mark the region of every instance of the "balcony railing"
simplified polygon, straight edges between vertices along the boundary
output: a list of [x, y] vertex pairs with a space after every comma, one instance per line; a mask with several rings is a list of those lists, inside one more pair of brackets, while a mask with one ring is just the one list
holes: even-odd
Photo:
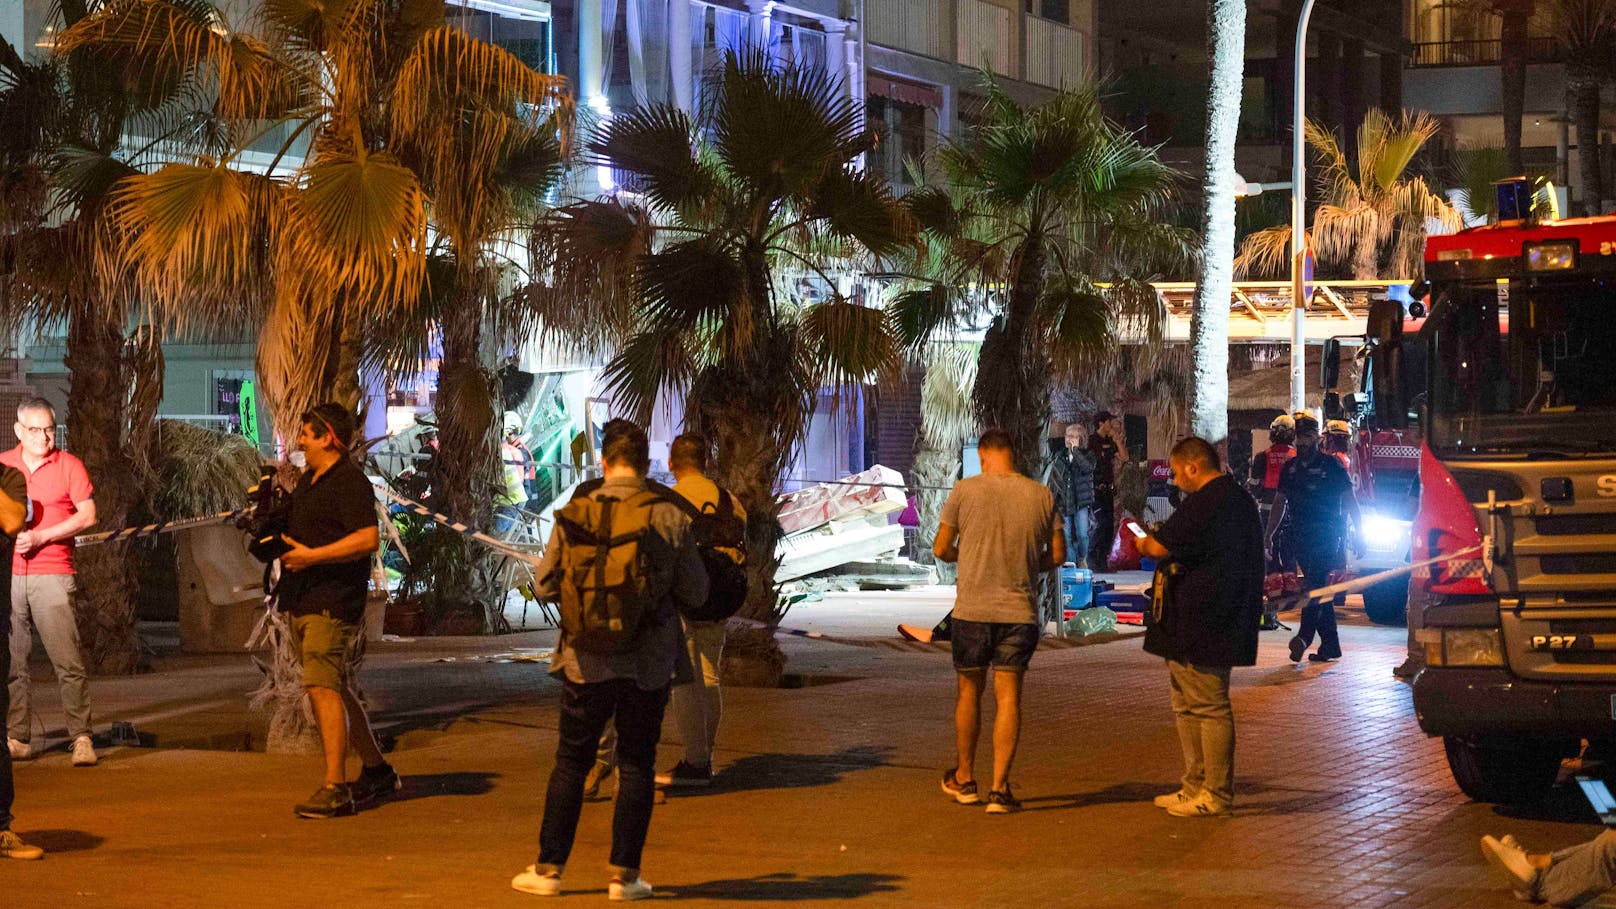
[[[1412, 67], [1499, 65], [1502, 58], [1502, 41], [1497, 39], [1470, 40], [1414, 43], [1408, 64]], [[1528, 40], [1527, 63], [1551, 63], [1560, 61], [1560, 48], [1553, 37], [1533, 37]]]

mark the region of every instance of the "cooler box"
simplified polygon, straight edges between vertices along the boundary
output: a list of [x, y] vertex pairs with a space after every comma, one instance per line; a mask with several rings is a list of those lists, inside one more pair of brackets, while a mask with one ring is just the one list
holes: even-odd
[[1091, 570], [1076, 567], [1069, 562], [1060, 569], [1061, 604], [1064, 611], [1073, 611], [1090, 606], [1093, 600], [1093, 579]]

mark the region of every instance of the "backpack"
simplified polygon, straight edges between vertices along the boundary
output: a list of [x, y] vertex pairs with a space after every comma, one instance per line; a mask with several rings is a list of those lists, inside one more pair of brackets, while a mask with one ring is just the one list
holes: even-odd
[[[730, 493], [720, 488], [717, 506], [709, 504], [700, 509], [681, 495], [672, 492], [670, 499], [690, 517], [692, 535], [709, 581], [709, 594], [700, 606], [681, 608], [681, 614], [689, 620], [707, 622], [723, 621], [734, 615], [745, 603], [749, 589], [746, 567], [746, 522], [737, 511]], [[741, 558], [738, 562], [720, 549], [739, 551]]]
[[559, 616], [561, 627], [576, 650], [604, 655], [627, 652], [634, 646], [641, 631], [654, 622], [661, 591], [654, 589], [649, 551], [667, 544], [651, 525], [652, 507], [665, 499], [648, 489], [624, 499], [577, 496], [555, 514], [561, 537]]

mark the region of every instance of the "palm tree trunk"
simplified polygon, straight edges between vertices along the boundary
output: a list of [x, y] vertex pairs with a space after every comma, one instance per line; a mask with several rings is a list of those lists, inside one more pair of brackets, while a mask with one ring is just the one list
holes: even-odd
[[1050, 361], [1035, 330], [1037, 307], [1043, 292], [1047, 256], [1041, 235], [1034, 231], [1020, 244], [1012, 260], [1012, 279], [1008, 304], [983, 339], [973, 397], [982, 429], [997, 427], [1009, 431], [1016, 445], [1016, 468], [1029, 476], [1038, 474], [1043, 458], [1042, 446], [1050, 413]]
[[1577, 67], [1567, 67], [1567, 99], [1573, 122], [1578, 155], [1578, 187], [1584, 214], [1594, 217], [1602, 212], [1603, 191], [1600, 162], [1599, 124], [1601, 112], [1601, 82], [1597, 74]]
[[1361, 238], [1353, 252], [1352, 267], [1355, 280], [1379, 280], [1379, 270], [1378, 251], [1372, 237]]
[[[126, 387], [121, 368], [123, 345], [121, 311], [98, 300], [77, 300], [71, 305], [64, 362], [71, 376], [68, 398], [68, 445], [84, 463], [93, 483], [99, 530], [124, 528], [138, 494], [137, 476], [124, 448]], [[77, 613], [84, 653], [92, 671], [102, 674], [130, 674], [142, 670], [145, 660], [135, 620], [137, 582], [135, 569], [125, 550], [127, 545], [101, 545], [78, 548], [74, 556], [78, 587]]]
[[[481, 298], [476, 291], [466, 291], [451, 306], [442, 319], [443, 345], [435, 407], [440, 447], [433, 464], [433, 504], [458, 522], [484, 530], [492, 525], [494, 495], [500, 483], [498, 417], [493, 408], [497, 390], [491, 375], [482, 365], [479, 349], [482, 324]], [[468, 570], [435, 575], [434, 601], [450, 612], [493, 608], [496, 592], [478, 580], [486, 575], [468, 568], [485, 555], [459, 535], [443, 532], [441, 541], [447, 558], [451, 549]]]
[[1529, 49], [1529, 26], [1534, 0], [1499, 0], [1496, 7], [1501, 17], [1501, 35], [1500, 68], [1504, 145], [1512, 176], [1525, 173], [1522, 151], [1522, 136], [1527, 57]]
[[1203, 268], [1194, 303], [1191, 330], [1192, 358], [1191, 433], [1219, 445], [1228, 435], [1228, 328], [1235, 232], [1235, 143], [1240, 111], [1246, 15], [1244, 0], [1213, 0], [1208, 5], [1207, 27], [1211, 66], [1206, 135], [1207, 140], [1201, 258]]

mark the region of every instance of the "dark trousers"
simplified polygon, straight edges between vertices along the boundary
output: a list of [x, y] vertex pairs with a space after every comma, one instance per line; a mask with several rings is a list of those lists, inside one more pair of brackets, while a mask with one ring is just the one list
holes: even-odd
[[1114, 506], [1114, 488], [1097, 486], [1095, 493], [1090, 531], [1089, 567], [1096, 571], [1109, 571], [1108, 561], [1116, 530]]
[[[9, 746], [0, 751], [0, 831], [9, 830], [13, 818], [11, 811], [14, 799], [14, 784]], [[9, 632], [9, 615], [0, 612], [0, 680], [8, 678], [10, 665]], [[9, 687], [0, 681], [0, 717], [6, 716], [9, 711]]]
[[668, 686], [647, 692], [627, 678], [595, 683], [564, 682], [555, 767], [550, 775], [540, 836], [539, 864], [542, 870], [559, 870], [570, 857], [583, 803], [584, 780], [595, 761], [598, 744], [607, 722], [614, 722], [618, 740], [617, 751], [619, 777], [614, 817], [610, 863], [615, 869], [638, 871], [650, 821], [655, 792], [654, 761], [669, 692]]
[[[1334, 598], [1327, 598], [1322, 601], [1309, 600], [1302, 608], [1300, 627], [1297, 635], [1305, 646], [1310, 646], [1317, 631], [1320, 643], [1318, 652], [1323, 656], [1338, 657], [1342, 654], [1338, 633]], [[1312, 590], [1328, 585], [1333, 567], [1304, 564], [1302, 566], [1304, 590]]]

